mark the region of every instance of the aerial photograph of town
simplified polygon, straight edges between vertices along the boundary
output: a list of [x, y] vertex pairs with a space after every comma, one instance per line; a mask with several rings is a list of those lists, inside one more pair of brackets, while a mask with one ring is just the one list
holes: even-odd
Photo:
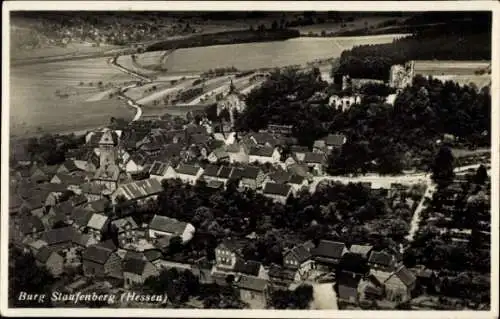
[[306, 310], [436, 310], [491, 311], [491, 155], [492, 11], [359, 12], [351, 11], [10, 11], [10, 55], [8, 120], [9, 126], [8, 184], [1, 197], [8, 202], [8, 249], [3, 256], [8, 264], [8, 308], [131, 308]]

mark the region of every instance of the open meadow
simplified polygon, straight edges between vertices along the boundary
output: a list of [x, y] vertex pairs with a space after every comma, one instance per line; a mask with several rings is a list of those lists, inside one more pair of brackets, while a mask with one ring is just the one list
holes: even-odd
[[426, 61], [422, 60], [420, 61], [414, 61], [414, 74], [416, 75], [431, 76], [442, 81], [453, 81], [461, 85], [468, 85], [472, 83], [477, 87], [480, 88], [487, 86], [491, 84], [491, 76], [488, 71], [489, 71], [491, 65], [491, 61], [445, 61], [441, 60], [431, 61]]
[[10, 87], [10, 126], [12, 135], [21, 136], [48, 132], [52, 133], [74, 129], [79, 130], [106, 124], [111, 116], [132, 117], [135, 112], [122, 101], [110, 96], [118, 87], [135, 79], [109, 66], [105, 59], [89, 59], [87, 60], [69, 61], [54, 63], [41, 64], [11, 68]]

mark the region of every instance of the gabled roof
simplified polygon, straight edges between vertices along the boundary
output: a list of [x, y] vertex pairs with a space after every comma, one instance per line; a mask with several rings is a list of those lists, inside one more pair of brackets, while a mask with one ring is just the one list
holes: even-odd
[[306, 261], [311, 258], [312, 255], [310, 251], [303, 245], [298, 245], [288, 251], [284, 254], [284, 257], [290, 256], [297, 260], [299, 264], [300, 264]]
[[125, 231], [127, 225], [130, 225], [130, 229], [134, 229], [138, 228], [138, 226], [134, 219], [132, 217], [128, 216], [123, 218], [113, 220], [111, 223], [115, 226], [116, 226], [119, 233]]
[[94, 262], [100, 264], [105, 264], [106, 262], [112, 254], [113, 250], [107, 247], [105, 247], [99, 244], [94, 245], [90, 246], [86, 249], [85, 249], [82, 255], [82, 259], [85, 261], [86, 260]]
[[355, 245], [351, 245], [350, 250], [351, 253], [358, 254], [364, 256], [368, 256], [368, 255], [371, 251], [373, 248], [373, 246], [369, 245], [361, 245], [353, 244]]
[[50, 248], [47, 246], [42, 246], [38, 251], [35, 256], [36, 260], [42, 263], [48, 262], [47, 261], [54, 251]]
[[207, 182], [206, 186], [213, 189], [219, 189], [223, 188], [224, 184], [224, 182], [216, 180], [211, 180]]
[[343, 252], [346, 247], [344, 243], [327, 240], [321, 240], [316, 248], [313, 249], [312, 252], [315, 257], [322, 257], [338, 259], [342, 258]]
[[30, 214], [31, 215], [25, 215], [21, 216], [19, 221], [20, 231], [24, 234], [30, 234], [34, 232], [40, 232], [44, 230], [44, 226], [43, 223], [40, 218]]
[[71, 201], [68, 200], [68, 201], [63, 202], [58, 204], [53, 207], [54, 213], [57, 215], [70, 215], [73, 209], [73, 205]]
[[257, 179], [258, 175], [261, 170], [256, 167], [249, 166], [245, 167], [236, 167], [234, 168], [232, 173], [231, 178], [236, 178]]
[[390, 279], [393, 276], [397, 277], [402, 281], [404, 285], [408, 287], [412, 285], [416, 280], [416, 276], [409, 270], [404, 266], [401, 266], [397, 271], [393, 273], [394, 274], [386, 280], [386, 281]]
[[218, 175], [218, 173], [221, 167], [211, 164], [209, 164], [205, 166], [203, 174], [204, 176], [213, 177], [217, 177]]
[[97, 195], [101, 195], [101, 194], [106, 188], [107, 187], [102, 184], [100, 184], [96, 182], [89, 182], [91, 183], [86, 183], [81, 185], [81, 187], [82, 193], [86, 194]]
[[270, 278], [275, 278], [283, 280], [292, 281], [294, 281], [296, 273], [296, 270], [282, 267], [275, 264], [272, 264], [269, 269], [268, 274]]
[[94, 213], [93, 212], [83, 208], [84, 207], [77, 207], [72, 210], [71, 214], [71, 218], [76, 225], [81, 226], [86, 226]]
[[309, 148], [305, 146], [296, 145], [292, 145], [291, 147], [290, 145], [290, 152], [295, 153], [304, 153], [309, 152]]
[[99, 168], [96, 172], [94, 178], [94, 180], [102, 180], [111, 181], [115, 182], [118, 181], [120, 174], [120, 170], [118, 166], [114, 164], [107, 164], [100, 167]]
[[291, 184], [295, 184], [299, 185], [303, 183], [306, 177], [294, 174], [290, 177], [289, 182]]
[[79, 171], [82, 169], [78, 166], [77, 166], [74, 160], [66, 160], [64, 163], [59, 166], [59, 168], [63, 168], [62, 167], [66, 168], [67, 171], [71, 173], [72, 172]]
[[256, 141], [256, 143], [260, 145], [264, 145], [267, 143], [269, 143], [269, 145], [273, 146], [277, 145], [277, 140], [273, 135], [273, 134], [266, 132], [259, 132], [257, 133], [250, 133], [248, 136], [252, 138]]
[[161, 176], [165, 175], [166, 172], [169, 166], [168, 163], [166, 163], [158, 161], [154, 161], [149, 171], [149, 174], [152, 175]]
[[96, 201], [88, 202], [87, 206], [86, 206], [90, 211], [98, 213], [102, 213], [105, 212], [106, 209], [110, 202], [108, 199], [104, 198], [103, 198]]
[[154, 215], [154, 216], [149, 225], [150, 230], [151, 229], [174, 234], [178, 235], [182, 235], [185, 229], [188, 224], [175, 219], [164, 216], [158, 215]]
[[42, 191], [44, 191], [48, 194], [49, 193], [55, 192], [56, 193], [62, 193], [66, 191], [67, 189], [67, 185], [64, 183], [60, 184], [56, 183], [45, 183], [37, 185], [37, 188]]
[[66, 174], [67, 173], [57, 173], [55, 176], [60, 180], [62, 184], [69, 185], [79, 185], [83, 184], [85, 180], [82, 176]]
[[305, 152], [304, 162], [306, 163], [323, 164], [326, 160], [325, 154], [312, 152], [307, 152], [306, 154]]
[[270, 157], [272, 156], [275, 149], [273, 147], [263, 146], [255, 146], [250, 148], [249, 155], [251, 156]]
[[136, 181], [120, 186], [119, 190], [120, 189], [127, 200], [131, 200], [138, 199], [154, 195], [160, 193], [163, 189], [161, 183], [157, 179], [151, 178], [143, 180]]
[[147, 260], [151, 262], [152, 262], [161, 258], [162, 258], [162, 254], [159, 250], [153, 249], [152, 249], [144, 252], [144, 255]]
[[242, 275], [235, 283], [236, 286], [241, 289], [249, 290], [253, 291], [262, 292], [266, 289], [268, 285], [268, 281], [264, 279], [254, 277], [246, 276]]
[[83, 204], [87, 203], [88, 200], [87, 199], [83, 194], [79, 194], [79, 195], [72, 196], [70, 200], [72, 205], [75, 206], [83, 205]]
[[395, 259], [394, 255], [384, 252], [372, 251], [369, 258], [369, 262], [375, 264], [376, 264], [388, 267], [393, 265], [393, 262]]
[[105, 227], [108, 220], [108, 217], [102, 214], [96, 213], [94, 213], [90, 219], [87, 224], [87, 227], [91, 228], [96, 230], [103, 231], [104, 227]]
[[224, 239], [217, 247], [217, 248], [222, 249], [226, 249], [231, 252], [239, 254], [241, 252], [245, 245], [244, 242], [233, 239]]
[[324, 138], [322, 139], [325, 141], [326, 145], [331, 146], [338, 147], [342, 146], [345, 142], [346, 138], [345, 135], [339, 134], [330, 134]]
[[53, 245], [57, 244], [62, 243], [72, 242], [75, 235], [76, 231], [73, 227], [64, 227], [62, 228], [58, 228], [46, 231], [47, 232], [42, 233], [41, 238], [44, 241], [49, 245]]
[[231, 172], [232, 174], [233, 168], [231, 167], [222, 165], [219, 170], [218, 175], [219, 178], [228, 179], [231, 177]]
[[289, 173], [285, 171], [276, 171], [278, 172], [271, 173], [269, 176], [273, 182], [281, 184], [284, 184], [290, 181], [292, 175]]
[[237, 273], [240, 273], [253, 276], [258, 276], [260, 270], [261, 264], [260, 262], [254, 261], [245, 261], [241, 259], [237, 259], [237, 260], [234, 266], [233, 271]]
[[148, 262], [149, 261], [139, 259], [131, 258], [133, 259], [128, 259], [124, 261], [123, 266], [123, 272], [131, 273], [139, 275], [142, 275], [145, 269]]
[[263, 192], [265, 194], [283, 196], [288, 196], [291, 190], [291, 186], [286, 184], [281, 184], [277, 183], [267, 182], [264, 187]]
[[182, 163], [175, 169], [178, 174], [196, 176], [201, 168], [194, 165]]

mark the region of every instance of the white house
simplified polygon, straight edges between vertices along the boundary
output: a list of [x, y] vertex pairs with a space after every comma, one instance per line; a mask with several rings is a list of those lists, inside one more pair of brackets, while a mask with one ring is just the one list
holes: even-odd
[[336, 108], [341, 108], [342, 112], [343, 112], [349, 109], [352, 105], [361, 103], [361, 95], [345, 96], [332, 95], [329, 99], [329, 105]]
[[179, 220], [159, 215], [155, 215], [151, 221], [149, 227], [148, 234], [150, 238], [169, 237], [171, 238], [177, 236], [181, 237], [183, 243], [187, 243], [194, 237], [195, 229], [193, 225], [189, 223], [179, 221]]
[[184, 182], [193, 185], [197, 184], [196, 183], [200, 178], [203, 173], [203, 168], [196, 166], [182, 163], [175, 170], [178, 178]]
[[250, 148], [249, 157], [249, 162], [252, 163], [269, 163], [274, 164], [280, 162], [281, 155], [278, 149], [272, 147], [265, 146], [261, 147], [252, 147]]
[[154, 178], [160, 181], [164, 179], [173, 179], [177, 178], [177, 175], [175, 169], [167, 163], [162, 162], [158, 161], [155, 161], [152, 165], [149, 171], [150, 178]]

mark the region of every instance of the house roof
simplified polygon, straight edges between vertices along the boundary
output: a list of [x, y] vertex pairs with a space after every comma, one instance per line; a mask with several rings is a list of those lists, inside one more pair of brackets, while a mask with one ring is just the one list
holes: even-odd
[[176, 172], [179, 174], [189, 175], [194, 176], [196, 176], [201, 168], [194, 165], [182, 163], [176, 168]]
[[107, 187], [102, 184], [100, 184], [95, 182], [91, 182], [89, 183], [85, 183], [81, 185], [81, 187], [82, 193], [87, 194], [97, 195], [101, 195], [101, 194], [106, 188]]
[[257, 156], [266, 157], [270, 157], [272, 156], [275, 149], [273, 147], [263, 146], [254, 146], [250, 148], [249, 153], [250, 156]]
[[368, 255], [371, 251], [373, 248], [373, 246], [369, 245], [361, 245], [353, 244], [355, 245], [351, 245], [350, 250], [351, 253], [358, 254], [364, 256], [368, 256]]
[[231, 178], [243, 178], [256, 180], [258, 176], [260, 171], [260, 169], [259, 168], [250, 166], [245, 166], [247, 167], [236, 167], [234, 168], [232, 173]]
[[265, 194], [282, 196], [286, 196], [290, 193], [291, 189], [291, 186], [286, 184], [281, 184], [277, 183], [267, 182], [264, 187], [263, 192]]
[[126, 230], [126, 226], [129, 225], [130, 225], [131, 229], [135, 229], [139, 227], [138, 226], [134, 219], [132, 217], [128, 216], [129, 217], [126, 217], [114, 220], [111, 223], [118, 228], [118, 232], [122, 232]]
[[21, 198], [16, 194], [12, 192], [10, 192], [9, 195], [9, 210], [11, 210], [19, 208], [22, 204], [23, 202]]
[[289, 255], [293, 256], [293, 258], [297, 260], [299, 264], [300, 264], [306, 261], [311, 258], [312, 255], [310, 251], [303, 245], [298, 245], [286, 252], [284, 257], [285, 257]]
[[224, 186], [224, 182], [216, 180], [210, 180], [206, 185], [211, 188], [216, 189], [220, 189]]
[[24, 215], [20, 217], [19, 221], [20, 231], [24, 234], [30, 234], [34, 232], [40, 232], [44, 230], [45, 229], [43, 223], [41, 219], [33, 215]]
[[36, 260], [37, 260], [42, 263], [48, 262], [47, 261], [54, 251], [50, 248], [47, 246], [42, 246], [38, 251], [35, 256]]
[[107, 247], [105, 247], [99, 244], [98, 244], [87, 247], [84, 251], [82, 255], [82, 260], [87, 260], [101, 264], [105, 264], [113, 252], [113, 250]]
[[174, 234], [179, 235], [183, 234], [184, 230], [188, 224], [175, 219], [164, 216], [158, 215], [154, 215], [154, 216], [149, 225], [150, 230], [151, 229]]
[[63, 167], [70, 172], [79, 171], [82, 169], [78, 166], [77, 166], [74, 160], [66, 160], [64, 163], [59, 166], [59, 168], [61, 168]]
[[369, 262], [371, 263], [380, 265], [385, 266], [392, 266], [394, 258], [395, 257], [391, 254], [384, 252], [372, 251], [369, 258]]
[[130, 183], [120, 186], [122, 193], [127, 200], [132, 200], [141, 198], [146, 197], [160, 193], [163, 189], [161, 183], [157, 179], [151, 178], [149, 179], [141, 180]]
[[105, 212], [105, 211], [107, 207], [110, 202], [108, 199], [104, 198], [103, 198], [96, 201], [88, 202], [87, 207], [87, 208], [93, 212], [100, 213]]
[[144, 255], [147, 260], [151, 262], [152, 262], [161, 258], [162, 258], [162, 253], [158, 250], [152, 249], [144, 252]]
[[234, 272], [250, 275], [254, 276], [258, 276], [261, 265], [261, 263], [256, 261], [245, 261], [241, 259], [237, 259], [237, 260], [233, 268]]
[[284, 171], [276, 171], [278, 172], [271, 173], [269, 176], [273, 182], [281, 184], [285, 184], [285, 183], [289, 182], [292, 176], [293, 175], [288, 172]]
[[123, 272], [134, 273], [132, 274], [142, 275], [144, 271], [148, 261], [139, 259], [131, 258], [133, 259], [126, 259], [123, 263]]
[[250, 133], [248, 136], [252, 138], [256, 141], [256, 143], [260, 145], [264, 145], [267, 143], [269, 143], [269, 145], [274, 146], [277, 144], [277, 141], [273, 134], [266, 132], [260, 132], [256, 133]]
[[244, 247], [245, 245], [245, 243], [244, 242], [233, 239], [224, 239], [218, 246], [218, 248], [223, 248], [235, 253], [240, 253]]
[[[406, 286], [411, 286], [416, 280], [416, 276], [409, 270], [404, 266], [402, 266], [395, 272], [394, 272], [393, 276], [397, 276]], [[389, 280], [390, 276], [389, 278], [386, 280]]]
[[208, 164], [204, 169], [203, 175], [206, 176], [213, 177], [217, 177], [220, 169], [220, 167], [216, 165], [210, 164]]
[[55, 176], [60, 180], [62, 184], [69, 185], [80, 185], [84, 183], [85, 179], [84, 177], [77, 175], [72, 175], [64, 173], [57, 173]]
[[326, 159], [324, 154], [320, 153], [310, 152], [306, 152], [304, 158], [304, 162], [307, 163], [323, 164], [324, 163]]
[[67, 189], [67, 185], [64, 183], [59, 184], [57, 183], [45, 183], [37, 185], [37, 187], [40, 191], [44, 191], [48, 196], [48, 193], [53, 193], [51, 192], [60, 193], [65, 192]]
[[71, 214], [71, 218], [76, 225], [81, 226], [86, 226], [88, 223], [93, 214], [93, 212], [83, 208], [84, 207], [77, 207], [72, 210]]
[[158, 161], [154, 161], [149, 171], [149, 174], [152, 175], [161, 176], [165, 175], [166, 172], [169, 166], [168, 163]]
[[63, 202], [58, 204], [53, 207], [54, 213], [57, 215], [62, 215], [62, 216], [66, 215], [70, 215], [73, 210], [73, 204], [70, 200]]
[[228, 153], [224, 147], [225, 146], [223, 146], [215, 148], [212, 152], [213, 154], [217, 159], [227, 158], [229, 156]]
[[120, 170], [118, 166], [114, 164], [107, 164], [100, 167], [99, 168], [96, 172], [94, 178], [94, 180], [99, 180], [114, 181], [114, 182], [118, 181], [118, 180], [120, 176]]
[[304, 153], [309, 152], [309, 148], [305, 146], [296, 145], [292, 145], [291, 147], [290, 145], [290, 152], [295, 153]]
[[235, 283], [236, 286], [241, 289], [250, 290], [259, 292], [263, 292], [266, 288], [268, 285], [268, 281], [264, 279], [254, 277], [246, 276], [242, 275]]
[[294, 174], [290, 176], [289, 183], [293, 184], [297, 184], [299, 185], [303, 183], [306, 177]]
[[326, 145], [331, 146], [338, 147], [342, 146], [345, 142], [346, 138], [345, 135], [339, 134], [330, 134], [323, 139], [325, 141]]
[[339, 286], [345, 286], [353, 288], [357, 288], [362, 276], [347, 272], [342, 272], [337, 276], [336, 280]]
[[278, 279], [293, 281], [295, 277], [296, 271], [297, 270], [293, 270], [278, 266], [279, 265], [272, 264], [269, 269], [268, 273], [269, 277], [274, 278], [280, 278]]
[[321, 240], [316, 248], [312, 249], [313, 256], [332, 258], [336, 259], [340, 259], [342, 257], [343, 253], [343, 252], [346, 247], [344, 243], [327, 240]]
[[220, 178], [229, 179], [231, 176], [233, 169], [232, 167], [222, 165], [218, 173], [218, 177]]
[[73, 227], [65, 227], [61, 228], [58, 228], [49, 230], [43, 233], [42, 232], [41, 239], [44, 241], [49, 245], [53, 245], [61, 243], [72, 242], [75, 235], [76, 231]]
[[97, 213], [94, 213], [90, 219], [87, 224], [87, 227], [97, 230], [102, 231], [106, 224], [109, 218], [105, 215]]
[[77, 195], [73, 196], [70, 199], [71, 203], [73, 206], [77, 206], [82, 205], [88, 202], [87, 198], [82, 194]]

